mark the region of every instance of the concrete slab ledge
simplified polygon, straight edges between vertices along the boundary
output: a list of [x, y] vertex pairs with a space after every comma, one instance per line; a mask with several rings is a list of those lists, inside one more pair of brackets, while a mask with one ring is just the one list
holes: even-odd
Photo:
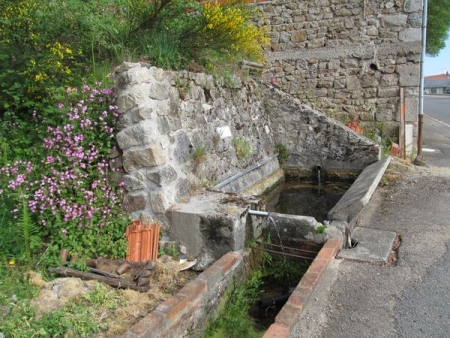
[[373, 229], [368, 228], [356, 227], [353, 231], [351, 236], [353, 241], [357, 241], [357, 245], [353, 248], [344, 249], [339, 252], [338, 258], [341, 258], [378, 264], [383, 264], [388, 263], [388, 260], [391, 253], [393, 244], [397, 235], [396, 232]]
[[328, 213], [328, 219], [331, 221], [343, 221], [348, 223], [351, 228], [350, 232], [354, 225], [354, 220], [364, 207], [369, 201], [385, 172], [391, 160], [391, 157], [387, 157], [366, 167], [339, 201]]

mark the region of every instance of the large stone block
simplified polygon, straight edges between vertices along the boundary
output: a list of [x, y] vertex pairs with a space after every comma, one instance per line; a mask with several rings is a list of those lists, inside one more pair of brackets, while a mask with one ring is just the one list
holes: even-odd
[[394, 86], [398, 84], [398, 75], [394, 74], [386, 74], [382, 76], [381, 81], [381, 85], [385, 87], [387, 87]]
[[167, 117], [163, 116], [164, 117], [159, 117], [157, 118], [158, 130], [162, 135], [167, 135], [170, 133], [171, 129], [170, 125], [169, 120]]
[[154, 145], [143, 149], [133, 150], [129, 150], [125, 151], [123, 156], [124, 160], [124, 167], [125, 171], [130, 172], [136, 169], [161, 165], [165, 163], [165, 158], [159, 146]]
[[165, 81], [161, 82], [151, 82], [150, 85], [148, 93], [150, 93], [148, 95], [151, 99], [160, 100], [164, 100], [169, 98], [170, 89], [171, 87], [169, 82], [168, 81]]
[[378, 89], [378, 97], [382, 98], [391, 97], [398, 97], [399, 95], [399, 88], [397, 87], [384, 87]]
[[120, 148], [123, 150], [126, 150], [132, 147], [151, 144], [156, 141], [155, 127], [154, 122], [149, 120], [145, 120], [126, 128], [118, 133], [116, 138]]
[[418, 27], [420, 28], [422, 24], [422, 14], [420, 13], [411, 13], [408, 17], [407, 23], [413, 27]]
[[124, 61], [121, 65], [117, 66], [114, 70], [115, 73], [119, 74], [135, 67], [140, 67], [140, 64], [136, 63], [135, 63]]
[[146, 195], [142, 194], [136, 195], [127, 194], [124, 199], [122, 205], [125, 212], [130, 212], [142, 210], [146, 209], [147, 205], [147, 199]]
[[124, 174], [123, 179], [125, 183], [125, 187], [127, 191], [132, 191], [136, 190], [145, 189], [145, 185], [143, 181], [133, 176], [129, 175], [125, 175]]
[[366, 73], [361, 76], [361, 78], [360, 83], [363, 88], [377, 87], [378, 85], [378, 81], [376, 77], [376, 74], [372, 73]]
[[404, 11], [408, 13], [413, 12], [421, 11], [423, 8], [423, 0], [405, 0], [404, 7]]
[[185, 131], [181, 130], [176, 134], [175, 139], [176, 146], [173, 152], [173, 158], [176, 162], [180, 164], [183, 163], [190, 158], [192, 158], [192, 153], [191, 155], [192, 147], [193, 147], [189, 138], [189, 137]]
[[307, 37], [305, 32], [303, 31], [295, 31], [297, 32], [293, 32], [291, 36], [291, 40], [294, 42], [301, 42], [306, 41], [306, 37]]
[[388, 15], [384, 16], [381, 18], [381, 22], [384, 27], [404, 27], [406, 24], [408, 16], [405, 14], [398, 14], [394, 15]]
[[280, 42], [282, 43], [286, 43], [290, 41], [291, 39], [291, 34], [287, 32], [281, 32], [280, 35]]
[[167, 202], [163, 192], [157, 191], [159, 192], [152, 191], [150, 194], [150, 199], [152, 211], [156, 214], [164, 214], [169, 205]]
[[419, 86], [420, 80], [420, 65], [416, 64], [404, 64], [402, 65], [398, 65], [397, 68], [397, 72], [399, 75], [399, 82], [400, 86], [408, 87], [412, 87]]
[[375, 26], [368, 26], [366, 29], [366, 34], [370, 36], [377, 36], [378, 34], [378, 28]]
[[361, 85], [360, 81], [357, 76], [349, 76], [348, 78], [347, 76], [346, 86], [348, 90], [352, 90], [361, 89]]
[[121, 114], [125, 113], [132, 109], [132, 108], [136, 107], [140, 100], [133, 95], [133, 93], [124, 93], [120, 94], [117, 100], [118, 109]]
[[175, 180], [177, 177], [177, 172], [172, 166], [168, 165], [167, 166], [160, 168], [151, 169], [147, 171], [147, 178], [159, 186], [163, 186], [168, 184]]
[[148, 82], [153, 79], [150, 71], [147, 67], [143, 67], [139, 66], [138, 67], [134, 67], [129, 69], [125, 74], [128, 85], [132, 85], [137, 84]]
[[120, 113], [125, 113], [148, 100], [149, 94], [149, 90], [151, 89], [151, 85], [147, 83], [142, 83], [140, 84], [136, 84], [127, 88], [126, 90], [119, 94], [117, 102], [118, 107]]
[[320, 39], [315, 39], [307, 42], [307, 47], [312, 48], [317, 48], [325, 46], [325, 38], [318, 38]]
[[420, 97], [416, 96], [405, 97], [405, 120], [408, 122], [415, 122], [418, 120], [419, 106], [419, 98]]
[[421, 35], [422, 37], [421, 29], [419, 28], [406, 28], [402, 30], [401, 30], [399, 34], [399, 40], [405, 42], [417, 42], [421, 41]]
[[148, 99], [140, 104], [129, 113], [132, 115], [132, 121], [135, 123], [145, 120], [150, 119], [154, 119], [156, 115], [161, 116], [167, 115], [169, 112], [169, 104], [168, 100], [162, 100], [164, 101]]

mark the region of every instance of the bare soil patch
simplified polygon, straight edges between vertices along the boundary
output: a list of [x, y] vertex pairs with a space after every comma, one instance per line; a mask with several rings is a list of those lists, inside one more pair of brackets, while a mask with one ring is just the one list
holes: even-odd
[[163, 302], [196, 277], [198, 273], [191, 270], [180, 271], [181, 266], [179, 261], [167, 256], [161, 256], [156, 263], [155, 273], [151, 278], [149, 290], [145, 292], [140, 292], [128, 289], [117, 289], [94, 280], [84, 280], [72, 277], [57, 278], [50, 281], [43, 280], [40, 274], [35, 272], [28, 272], [27, 277], [32, 284], [42, 287], [39, 294], [32, 302], [35, 308], [37, 317], [44, 315], [63, 307], [68, 301], [79, 298], [94, 291], [100, 285], [105, 288], [109, 298], [115, 300], [118, 306], [110, 307], [111, 303], [99, 308], [91, 308], [90, 312], [95, 321], [103, 324], [105, 328], [101, 333], [93, 335], [93, 337], [109, 337], [123, 333]]

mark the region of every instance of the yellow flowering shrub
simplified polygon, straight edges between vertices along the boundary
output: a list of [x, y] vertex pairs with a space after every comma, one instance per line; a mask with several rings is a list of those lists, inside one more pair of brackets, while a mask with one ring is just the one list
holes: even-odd
[[[6, 32], [9, 27], [19, 30], [32, 28], [34, 24], [32, 13], [33, 13], [37, 5], [36, 1], [19, 1], [14, 2], [5, 2], [1, 5], [0, 10], [0, 36], [5, 43], [6, 34]], [[6, 41], [8, 43], [11, 41]]]
[[270, 44], [270, 40], [267, 26], [259, 27], [251, 20], [256, 18], [260, 14], [255, 7], [242, 4], [240, 1], [229, 1], [222, 4], [215, 2], [209, 2], [205, 4], [201, 14], [204, 20], [204, 27], [200, 33], [201, 37], [201, 44], [209, 48], [219, 50], [223, 52], [228, 53], [231, 58], [238, 56], [243, 56], [256, 61], [262, 61], [265, 47]]

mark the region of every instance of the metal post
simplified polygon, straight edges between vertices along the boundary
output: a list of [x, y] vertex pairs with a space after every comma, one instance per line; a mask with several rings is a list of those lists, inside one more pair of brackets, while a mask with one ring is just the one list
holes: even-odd
[[400, 117], [399, 138], [399, 147], [400, 149], [401, 157], [404, 161], [406, 158], [406, 152], [405, 131], [405, 114], [406, 116], [405, 107], [405, 90], [402, 86], [400, 89], [400, 99], [401, 103], [400, 112]]
[[420, 94], [419, 103], [418, 129], [418, 147], [417, 156], [422, 156], [423, 132], [423, 107], [424, 85], [424, 64], [426, 49], [426, 43], [427, 21], [427, 6], [428, 0], [423, 0], [423, 6], [422, 29], [422, 47], [420, 67], [420, 86], [419, 90]]

